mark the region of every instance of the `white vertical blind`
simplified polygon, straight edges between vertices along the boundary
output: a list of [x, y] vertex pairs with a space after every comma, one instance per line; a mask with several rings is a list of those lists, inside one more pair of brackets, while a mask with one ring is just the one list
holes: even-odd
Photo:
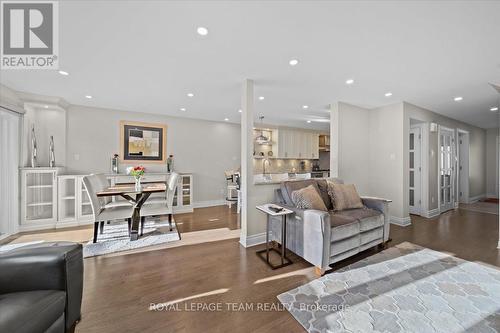
[[21, 115], [7, 110], [0, 107], [0, 239], [17, 232], [19, 224], [19, 175], [18, 177], [20, 156]]

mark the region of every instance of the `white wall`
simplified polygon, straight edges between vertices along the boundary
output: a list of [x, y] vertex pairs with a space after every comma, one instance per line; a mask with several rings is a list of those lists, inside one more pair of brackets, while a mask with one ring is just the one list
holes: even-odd
[[[486, 192], [486, 130], [466, 124], [405, 102], [372, 109], [368, 109], [339, 102], [332, 109], [336, 114], [337, 121], [334, 116], [331, 123], [332, 143], [332, 150], [331, 163], [336, 161], [335, 150], [338, 149], [338, 176], [347, 182], [355, 184], [360, 194], [378, 196], [393, 200], [390, 206], [390, 215], [394, 222], [405, 224], [409, 222], [408, 196], [409, 182], [408, 134], [410, 127], [410, 118], [425, 123], [435, 122], [446, 127], [465, 130], [470, 133], [470, 172], [469, 179], [470, 197], [484, 196]], [[428, 169], [428, 193], [423, 194], [423, 198], [428, 198], [427, 210], [437, 209], [438, 205], [437, 200], [438, 196], [437, 171], [438, 161], [437, 156], [438, 148], [437, 133], [423, 132], [429, 144], [427, 155], [428, 164], [422, 169]]]
[[[370, 192], [370, 171], [367, 169], [370, 164], [369, 143], [370, 138], [369, 133], [370, 121], [369, 110], [346, 103], [339, 102], [337, 105], [338, 115], [338, 130], [335, 126], [334, 122], [332, 121], [331, 133], [338, 131], [338, 146], [333, 142], [330, 143], [338, 147], [338, 177], [342, 179], [347, 183], [355, 184], [360, 195], [366, 194]], [[335, 140], [336, 135], [332, 135], [332, 140]], [[332, 155], [331, 160], [335, 158]]]
[[403, 146], [405, 142], [404, 138], [403, 117], [403, 107], [402, 103], [398, 103], [369, 110], [369, 136], [368, 143], [369, 163], [365, 171], [369, 178], [369, 195], [392, 199], [390, 206], [390, 212], [391, 216], [401, 219], [409, 215], [405, 212], [404, 187], [404, 161], [405, 159]]
[[[114, 153], [119, 153], [119, 121], [124, 120], [167, 124], [167, 155], [174, 154], [174, 166], [177, 171], [183, 173], [194, 173], [194, 187], [193, 200], [195, 204], [208, 203], [212, 201], [223, 200], [225, 196], [225, 183], [224, 171], [240, 167], [240, 128], [237, 124], [215, 122], [142, 113], [77, 106], [70, 106], [67, 111], [67, 158], [66, 165], [68, 172], [74, 173], [109, 172], [110, 159]], [[166, 171], [166, 165], [142, 163], [150, 171]], [[124, 170], [126, 166], [122, 164], [120, 171]]]
[[[436, 113], [405, 102], [404, 104], [405, 122], [405, 127], [409, 128], [410, 119], [416, 119], [427, 123], [434, 122], [438, 124], [449, 128], [465, 130], [469, 132], [470, 146], [469, 169], [469, 197], [472, 198], [486, 195], [486, 130], [443, 116]], [[429, 140], [428, 162], [429, 172], [429, 189], [428, 204], [429, 210], [438, 208], [438, 133], [429, 133], [428, 141]], [[408, 191], [408, 162], [405, 162], [405, 195]], [[407, 159], [408, 151], [408, 145], [405, 145], [405, 156]], [[406, 209], [409, 204], [406, 198]]]
[[487, 176], [486, 185], [486, 193], [488, 197], [499, 198], [498, 187], [498, 176], [499, 172], [498, 167], [498, 163], [497, 159], [499, 154], [497, 144], [497, 138], [500, 134], [499, 128], [494, 128], [492, 129], [488, 129], [486, 133], [486, 178]]

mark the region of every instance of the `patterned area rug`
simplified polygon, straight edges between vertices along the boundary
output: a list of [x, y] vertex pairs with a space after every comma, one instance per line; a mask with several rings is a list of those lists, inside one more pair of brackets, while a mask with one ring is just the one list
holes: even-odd
[[284, 306], [308, 332], [420, 332], [424, 333], [437, 332], [498, 332], [500, 328], [500, 270], [483, 265], [467, 261], [406, 242], [393, 247], [285, 293], [277, 296]]
[[135, 241], [130, 241], [128, 233], [128, 227], [126, 222], [110, 224], [106, 224], [104, 227], [103, 234], [98, 234], [98, 238], [96, 243], [93, 243], [91, 239], [83, 248], [83, 254], [84, 258], [117, 252], [131, 250], [180, 240], [174, 222], [173, 223], [173, 231], [170, 231], [168, 221], [147, 221], [144, 227], [144, 235]]

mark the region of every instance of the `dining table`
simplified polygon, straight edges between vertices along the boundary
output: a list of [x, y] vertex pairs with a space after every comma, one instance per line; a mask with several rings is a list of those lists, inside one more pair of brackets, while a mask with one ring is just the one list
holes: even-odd
[[133, 208], [133, 212], [131, 218], [130, 240], [133, 241], [137, 240], [139, 236], [139, 229], [141, 216], [140, 211], [142, 206], [153, 193], [165, 192], [167, 187], [164, 182], [157, 182], [153, 183], [144, 183], [138, 187], [134, 184], [120, 184], [112, 185], [96, 193], [97, 197], [116, 196], [121, 196], [131, 204]]

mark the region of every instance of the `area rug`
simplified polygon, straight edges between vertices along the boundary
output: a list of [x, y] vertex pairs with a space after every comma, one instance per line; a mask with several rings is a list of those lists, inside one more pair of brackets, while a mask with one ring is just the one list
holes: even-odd
[[278, 296], [283, 305], [308, 332], [420, 332], [424, 333], [437, 332], [498, 332], [500, 328], [500, 270], [481, 264], [470, 262], [406, 242], [386, 250]]
[[98, 241], [94, 244], [91, 239], [83, 248], [83, 256], [84, 258], [107, 254], [111, 253], [131, 250], [177, 241], [180, 239], [174, 222], [172, 223], [174, 231], [170, 231], [170, 227], [168, 221], [147, 221], [144, 227], [144, 234], [135, 241], [130, 241], [128, 233], [128, 227], [127, 223], [105, 224], [103, 234], [98, 234]]

